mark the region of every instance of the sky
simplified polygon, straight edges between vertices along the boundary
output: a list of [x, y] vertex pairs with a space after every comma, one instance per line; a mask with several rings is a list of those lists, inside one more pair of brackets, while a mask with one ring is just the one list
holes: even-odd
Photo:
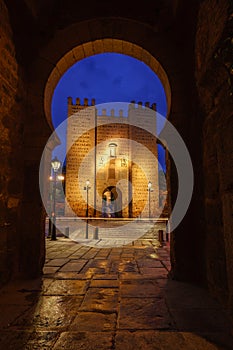
[[[120, 54], [112, 53], [103, 53], [86, 58], [76, 63], [62, 76], [55, 89], [52, 101], [52, 120], [55, 128], [67, 118], [67, 97], [72, 96], [74, 103], [77, 96], [83, 104], [84, 97], [90, 99], [95, 98], [96, 105], [108, 102], [131, 102], [133, 99], [136, 103], [142, 100], [143, 106], [147, 100], [151, 104], [156, 102], [157, 106], [157, 110], [161, 115], [166, 116], [167, 109], [165, 92], [159, 79], [155, 73], [144, 63], [132, 57]], [[165, 164], [164, 153], [161, 146], [159, 146], [159, 161], [165, 171]], [[53, 153], [59, 157], [61, 153], [65, 151], [57, 146]]]

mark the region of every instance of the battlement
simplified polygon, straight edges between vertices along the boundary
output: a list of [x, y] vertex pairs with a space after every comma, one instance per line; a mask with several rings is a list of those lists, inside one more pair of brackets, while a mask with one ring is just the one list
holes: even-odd
[[[74, 105], [72, 96], [67, 98], [68, 104], [68, 105], [84, 107], [91, 106], [95, 106], [95, 100], [93, 97], [90, 101], [90, 105], [89, 103], [89, 99], [84, 97], [83, 104], [81, 104], [80, 98], [76, 98], [75, 103]], [[129, 105], [129, 110], [132, 109], [143, 109], [148, 108], [153, 110], [156, 111], [156, 103], [152, 103], [150, 107], [150, 102], [145, 102], [144, 106], [143, 107], [143, 103], [140, 101], [136, 103], [135, 101], [131, 101]], [[122, 117], [123, 117], [123, 111], [121, 108], [119, 111], [119, 116]], [[102, 115], [108, 115], [105, 113], [107, 113], [106, 109], [103, 109], [102, 111]], [[113, 108], [111, 111], [111, 116], [115, 116], [115, 113]]]
[[111, 109], [110, 111], [110, 115], [108, 114], [107, 113], [107, 109], [101, 109], [103, 110], [96, 115], [99, 117], [114, 117], [112, 118], [116, 117], [119, 118], [117, 117], [123, 118], [124, 116], [124, 111], [123, 109], [119, 109], [117, 112], [115, 109]]
[[137, 109], [148, 108], [153, 110], [156, 111], [156, 103], [152, 103], [150, 107], [150, 102], [145, 102], [145, 104], [143, 107], [143, 103], [140, 101], [136, 103], [133, 99], [129, 105], [129, 109]]
[[95, 106], [95, 100], [93, 97], [91, 100], [91, 104], [89, 104], [89, 100], [88, 98], [84, 98], [83, 104], [81, 104], [80, 99], [81, 98], [76, 98], [75, 101], [75, 105], [73, 102], [73, 98], [69, 96], [67, 99], [68, 103], [68, 105], [77, 106], [87, 107], [88, 106]]

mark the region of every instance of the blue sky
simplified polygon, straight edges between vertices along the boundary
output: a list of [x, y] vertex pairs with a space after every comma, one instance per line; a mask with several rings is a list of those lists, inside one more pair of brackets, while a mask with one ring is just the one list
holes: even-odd
[[[151, 105], [155, 101], [157, 105], [157, 110], [160, 114], [165, 116], [167, 111], [165, 93], [162, 85], [159, 79], [147, 65], [140, 61], [129, 56], [113, 53], [105, 53], [88, 57], [78, 62], [74, 65], [62, 76], [55, 89], [52, 101], [52, 116], [53, 124], [55, 128], [67, 118], [67, 97], [71, 96], [75, 102], [75, 97], [80, 97], [82, 104], [84, 98], [95, 98], [97, 104], [109, 102], [130, 102], [134, 100], [137, 102], [142, 101], [144, 103], [148, 101]], [[164, 153], [159, 149], [159, 161], [165, 169]], [[54, 155], [59, 156], [59, 146], [54, 151]]]

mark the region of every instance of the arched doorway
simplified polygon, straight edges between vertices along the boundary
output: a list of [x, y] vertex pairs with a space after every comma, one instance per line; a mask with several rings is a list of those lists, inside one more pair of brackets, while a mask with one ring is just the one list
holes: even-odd
[[[39, 59], [29, 68], [31, 74], [30, 78], [31, 80], [30, 85], [29, 98], [35, 111], [36, 120], [39, 113], [45, 114], [50, 130], [53, 129], [51, 114], [51, 103], [54, 90], [59, 80], [66, 70], [78, 61], [86, 57], [100, 53], [111, 52], [124, 54], [130, 56], [139, 60], [148, 66], [159, 78], [164, 86], [167, 102], [167, 110], [169, 116], [171, 105], [171, 92], [169, 80], [167, 74], [161, 64], [163, 58], [170, 56], [171, 52], [165, 53], [166, 50], [172, 51], [170, 46], [165, 47], [158, 42], [157, 45], [148, 45], [148, 27], [141, 23], [135, 22], [129, 20], [112, 18], [110, 24], [109, 33], [106, 33], [105, 26], [103, 28], [105, 34], [101, 33], [93, 36], [93, 32], [89, 32], [86, 28], [87, 22], [90, 29], [92, 26], [92, 20], [80, 23], [74, 24], [61, 31], [57, 32], [53, 39], [41, 50]], [[111, 28], [121, 23], [121, 30], [115, 35], [112, 34]], [[52, 158], [52, 152], [54, 147], [59, 144], [59, 140], [55, 137], [51, 146], [51, 160]], [[77, 37], [76, 33], [85, 31], [85, 38]], [[49, 169], [44, 169], [44, 175], [46, 179], [49, 173]], [[42, 138], [43, 147], [45, 145], [46, 139], [45, 133]], [[40, 229], [39, 235], [43, 237], [45, 233]], [[135, 33], [137, 33], [140, 27], [140, 40]], [[60, 36], [68, 38], [70, 40], [63, 40]], [[28, 141], [32, 145], [34, 141], [33, 139]], [[41, 253], [44, 254], [44, 247], [42, 246]], [[40, 161], [40, 155], [38, 155], [38, 161]], [[101, 27], [104, 23], [100, 21]], [[43, 102], [43, 112], [42, 107], [41, 102]], [[45, 217], [43, 211], [43, 221]], [[130, 26], [131, 30], [127, 30]]]
[[[94, 54], [106, 52], [115, 52], [122, 53], [137, 58], [149, 66], [158, 76], [163, 84], [167, 96], [168, 116], [172, 107], [172, 113], [170, 116], [170, 121], [178, 121], [179, 130], [187, 143], [188, 137], [186, 125], [181, 122], [186, 121], [187, 115], [190, 111], [190, 106], [187, 100], [183, 102], [183, 94], [188, 79], [184, 68], [185, 58], [180, 52], [176, 50], [174, 40], [169, 40], [164, 45], [165, 36], [163, 39], [156, 36], [152, 28], [146, 26], [142, 23], [136, 22], [126, 19], [108, 18], [109, 27], [107, 29], [105, 23], [101, 20], [93, 20], [77, 23], [67, 27], [63, 30], [57, 32], [49, 43], [40, 51], [40, 56], [36, 62], [30, 66], [31, 77], [29, 95], [32, 105], [32, 110], [36, 112], [34, 117], [37, 120], [38, 113], [45, 114], [48, 123], [51, 129], [53, 129], [51, 119], [51, 103], [54, 90], [60, 78], [69, 67], [77, 61]], [[184, 239], [187, 239], [186, 231], [189, 226], [188, 219], [180, 229], [179, 227], [179, 235], [176, 236], [176, 242], [172, 246], [172, 265], [178, 275], [190, 277], [190, 269], [198, 270], [196, 263], [199, 264], [199, 257], [198, 252], [189, 256], [187, 253], [187, 245], [184, 244]], [[171, 181], [173, 183], [172, 196], [175, 202], [178, 187], [174, 176]], [[169, 165], [170, 160], [168, 159], [167, 171], [175, 174], [175, 168]], [[170, 82], [174, 92], [175, 98], [171, 105], [171, 93]], [[95, 32], [89, 28], [99, 23], [98, 31]], [[34, 145], [34, 140], [30, 137], [27, 144]], [[197, 235], [194, 235], [195, 241], [199, 241]], [[42, 136], [42, 143], [45, 139], [45, 135]], [[165, 70], [162, 66], [160, 62], [164, 64]], [[113, 30], [118, 26], [118, 31]], [[38, 228], [38, 233], [43, 234]], [[76, 33], [80, 33], [79, 38]], [[34, 72], [39, 72], [39, 74], [34, 74]], [[37, 161], [40, 160], [38, 155]], [[62, 40], [65, 38], [69, 40]]]
[[[86, 55], [102, 52], [104, 39], [105, 49], [124, 51], [126, 46], [122, 40], [130, 43], [128, 51], [149, 64], [152, 56], [157, 58], [164, 66], [172, 86], [173, 99], [171, 116], [178, 126], [185, 140], [189, 145], [194, 156], [198, 186], [203, 185], [202, 172], [202, 160], [200, 156], [203, 152], [202, 145], [203, 133], [201, 121], [203, 115], [199, 111], [195, 96], [196, 92], [194, 85], [194, 57], [199, 53], [197, 57], [200, 85], [206, 85], [209, 91], [210, 82], [205, 75], [206, 51], [203, 47], [203, 37], [199, 34], [195, 55], [194, 48], [194, 37], [196, 28], [195, 11], [189, 12], [190, 17], [184, 12], [185, 23], [191, 25], [186, 28], [185, 35], [180, 35], [184, 23], [177, 17], [175, 21], [169, 23], [169, 27], [156, 28], [158, 22], [150, 8], [138, 9], [140, 15], [136, 17], [122, 6], [120, 17], [113, 10], [107, 18], [99, 17], [95, 14], [96, 6], [91, 15], [89, 11], [72, 11], [66, 22], [60, 23], [60, 17], [56, 25], [47, 27], [47, 35], [43, 35], [46, 31], [33, 31], [32, 40], [25, 40], [24, 32], [18, 31], [18, 46], [26, 47], [25, 53], [28, 57], [25, 61], [25, 91], [27, 91], [26, 112], [22, 109], [23, 120], [25, 121], [23, 153], [22, 161], [24, 165], [22, 176], [25, 181], [25, 185], [22, 191], [22, 207], [21, 214], [24, 218], [20, 224], [20, 233], [18, 241], [21, 249], [19, 255], [20, 269], [34, 275], [40, 271], [43, 263], [43, 230], [41, 224], [41, 205], [38, 192], [38, 165], [43, 147], [51, 131], [47, 126], [44, 117], [43, 103], [49, 108], [49, 100], [43, 101], [44, 90], [51, 72], [55, 67], [58, 80], [67, 65], [66, 59], [73, 60], [80, 59]], [[173, 247], [173, 266], [181, 279], [188, 278], [193, 279], [201, 272], [203, 252], [205, 248], [205, 232], [203, 232], [203, 218], [200, 214], [204, 196], [201, 188], [195, 195], [188, 217], [179, 228]], [[19, 98], [17, 94], [12, 108], [16, 114]], [[209, 163], [207, 163], [205, 172], [212, 176], [215, 172], [210, 171]], [[210, 56], [216, 45], [209, 41]], [[211, 25], [216, 28], [213, 15], [209, 25], [211, 33]], [[14, 196], [9, 203], [9, 211], [15, 201]], [[215, 35], [217, 41], [224, 25], [219, 27], [219, 35]], [[211, 152], [211, 161], [215, 170], [216, 166]], [[22, 23], [17, 21], [16, 29], [22, 27]], [[83, 51], [74, 51], [81, 44]], [[54, 81], [51, 80], [50, 88], [52, 94]], [[149, 20], [148, 13], [153, 17], [154, 21]], [[219, 235], [222, 242], [222, 226]], [[46, 22], [39, 19], [37, 24]], [[207, 9], [203, 6], [201, 14]], [[26, 251], [25, 244], [31, 248]], [[24, 26], [28, 25], [28, 21], [24, 21]], [[206, 95], [200, 89], [202, 97]], [[17, 165], [19, 170], [18, 162], [10, 162]], [[91, 20], [82, 22], [83, 18]], [[203, 27], [205, 32], [205, 26], [198, 26], [199, 29]], [[195, 224], [191, 219], [196, 217]], [[174, 175], [172, 181], [177, 182]], [[14, 14], [16, 8], [12, 5]], [[177, 13], [174, 7], [172, 13]], [[80, 17], [74, 17], [77, 12]], [[178, 29], [174, 23], [179, 23]], [[12, 235], [12, 225], [9, 230]], [[210, 136], [209, 128], [206, 133]], [[54, 24], [56, 15], [54, 10]], [[208, 90], [207, 99], [210, 100]], [[209, 206], [213, 205], [211, 199]], [[42, 36], [38, 39], [39, 32]], [[149, 56], [143, 55], [150, 52]], [[11, 254], [13, 249], [8, 249]], [[207, 68], [208, 78], [210, 74]], [[187, 115], [190, 121], [187, 123]], [[188, 244], [191, 238], [192, 244]], [[213, 265], [211, 260], [209, 266]], [[213, 183], [209, 181], [211, 187]]]
[[120, 190], [120, 189], [115, 186], [107, 186], [109, 187], [105, 188], [102, 194], [102, 217], [111, 218], [121, 218], [122, 216], [122, 194]]
[[[57, 64], [50, 74], [48, 81], [47, 81], [44, 93], [44, 106], [46, 117], [51, 128], [53, 128], [52, 122], [51, 107], [53, 93], [59, 80], [61, 77], [61, 73], [63, 74], [73, 65], [79, 61], [90, 56], [101, 53], [118, 53], [124, 54], [133, 58], [139, 59], [140, 56], [140, 61], [146, 64], [155, 74], [161, 82], [165, 92], [167, 105], [167, 118], [171, 107], [171, 93], [169, 81], [167, 75], [165, 71], [157, 59], [148, 52], [135, 44], [122, 40], [115, 39], [111, 39], [112, 46], [108, 44], [111, 42], [107, 39], [103, 38], [103, 39], [82, 44], [74, 48], [63, 57]], [[96, 45], [98, 45], [101, 44], [101, 50], [96, 51]], [[88, 99], [86, 99], [85, 106], [88, 107]], [[57, 68], [59, 65], [59, 76], [57, 73]], [[90, 51], [87, 47], [92, 48]], [[83, 52], [85, 53], [83, 56]]]
[[[110, 41], [107, 39], [101, 39], [102, 46], [102, 50], [97, 53], [104, 52], [113, 52], [122, 53], [135, 58], [138, 58], [138, 53], [135, 52], [141, 52], [140, 60], [150, 67], [154, 73], [158, 76], [163, 85], [166, 95], [168, 116], [170, 110], [171, 104], [171, 93], [170, 86], [167, 75], [160, 63], [148, 52], [141, 48], [141, 47], [126, 41], [115, 39], [110, 39], [113, 44], [111, 50], [106, 44]], [[50, 125], [52, 125], [51, 114], [51, 103], [54, 90], [61, 76], [57, 74], [57, 68], [55, 67], [52, 71], [50, 75], [45, 88], [44, 99], [44, 106], [47, 119]], [[74, 53], [73, 49], [68, 53], [64, 56], [66, 60], [61, 60], [57, 63], [59, 65], [63, 62], [60, 68], [60, 72], [64, 72], [69, 68], [76, 62], [78, 61], [79, 53], [83, 52], [85, 44], [81, 44], [75, 48], [76, 56], [77, 58], [74, 63]], [[113, 206], [113, 200], [110, 199], [110, 202], [108, 206], [102, 204], [102, 213], [108, 217], [122, 217], [122, 211], [115, 208], [115, 202]], [[97, 41], [93, 41], [86, 44], [95, 47]], [[86, 51], [86, 57], [93, 55], [93, 51], [91, 52]], [[113, 196], [113, 192], [110, 188], [110, 198], [114, 197]], [[73, 57], [70, 61], [70, 53]], [[81, 54], [80, 60], [84, 58]], [[120, 46], [114, 45], [115, 44], [120, 44]]]

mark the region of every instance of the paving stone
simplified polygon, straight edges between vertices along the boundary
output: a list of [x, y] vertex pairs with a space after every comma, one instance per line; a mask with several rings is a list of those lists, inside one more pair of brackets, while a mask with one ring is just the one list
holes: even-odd
[[122, 254], [123, 248], [112, 248], [111, 253], [112, 254], [119, 254], [120, 256], [121, 252]]
[[54, 347], [54, 350], [63, 350], [61, 349], [70, 350], [111, 350], [113, 342], [113, 334], [109, 332], [63, 332]]
[[187, 308], [185, 309], [170, 309], [171, 313], [177, 329], [181, 331], [206, 332], [217, 332], [227, 330], [229, 331], [230, 321], [223, 317], [224, 316], [220, 317], [220, 309], [203, 309]]
[[164, 288], [164, 290], [167, 286], [168, 282], [168, 280], [164, 278], [156, 278], [155, 280], [157, 284], [158, 284], [160, 288]]
[[163, 264], [167, 270], [168, 271], [172, 270], [171, 269], [171, 263], [168, 261], [163, 261]]
[[80, 295], [85, 294], [85, 293], [87, 289], [87, 284], [88, 282], [84, 280], [55, 280], [48, 288], [46, 291], [47, 296], [48, 295]]
[[59, 254], [57, 254], [53, 257], [56, 258], [71, 258], [69, 257], [73, 254], [70, 252], [66, 251]]
[[119, 272], [137, 272], [139, 271], [138, 268], [136, 261], [125, 261], [127, 262], [120, 263], [119, 268]]
[[42, 279], [37, 279], [39, 280], [19, 281], [14, 281], [10, 284], [3, 287], [0, 291], [0, 308], [1, 306], [2, 305], [27, 305], [33, 302], [33, 296], [40, 294], [43, 288], [43, 283]]
[[122, 280], [127, 280], [140, 279], [147, 278], [145, 279], [150, 279], [151, 277], [151, 275], [143, 275], [138, 272], [133, 273], [131, 272], [124, 272], [119, 274], [119, 279]]
[[79, 259], [83, 259], [87, 260], [89, 259], [85, 259], [85, 254], [87, 253], [83, 252], [79, 252], [79, 250], [76, 254], [76, 252], [71, 254], [69, 258], [70, 260], [73, 259], [77, 259], [75, 260]]
[[60, 268], [60, 272], [77, 272], [77, 273], [87, 264], [88, 260], [78, 259], [80, 260], [72, 260], [64, 265], [64, 266]]
[[119, 272], [119, 267], [120, 261], [118, 260], [114, 261], [112, 261], [112, 264], [110, 268], [110, 273], [114, 273], [112, 274], [117, 273]]
[[134, 254], [129, 253], [131, 254], [126, 254], [122, 253], [121, 258], [123, 259], [127, 259], [131, 260], [134, 259]]
[[56, 258], [58, 259], [52, 259], [47, 262], [46, 261], [46, 266], [58, 266], [60, 267], [67, 263], [70, 259], [62, 259]]
[[10, 331], [1, 331], [0, 334], [0, 349], [5, 350], [22, 350], [27, 349], [27, 342], [31, 334], [30, 332], [26, 331], [14, 331], [14, 333], [11, 329]]
[[48, 275], [53, 274], [58, 271], [60, 267], [58, 265], [57, 267], [53, 266], [45, 266], [43, 269], [43, 273], [44, 275]]
[[68, 279], [73, 280], [71, 279], [80, 280], [86, 280], [88, 279], [87, 275], [83, 273], [71, 272], [62, 272], [58, 271], [55, 275], [55, 278], [58, 279]]
[[42, 296], [39, 300], [35, 306], [31, 308], [14, 322], [13, 325], [18, 328], [21, 327], [25, 327], [29, 328], [32, 326], [38, 329], [43, 328], [47, 328], [51, 329], [56, 328], [63, 328], [69, 326], [77, 313], [83, 298], [82, 297], [46, 296]]
[[[30, 305], [0, 305], [0, 311], [1, 309], [0, 316], [0, 329], [6, 329], [19, 317], [28, 310], [29, 306]], [[0, 348], [1, 350], [1, 346]]]
[[124, 331], [118, 331], [116, 335], [115, 344], [115, 350], [155, 350], [221, 350], [225, 349], [214, 345], [203, 337], [198, 336], [194, 334], [186, 333], [173, 332], [143, 331], [132, 332]]
[[108, 258], [110, 259], [108, 260], [116, 261], [120, 260], [121, 256], [120, 254], [113, 254], [111, 253]]
[[[93, 269], [89, 269], [86, 273], [85, 271], [85, 274], [87, 278], [88, 279], [92, 279], [95, 274], [96, 274], [94, 270], [94, 267]], [[103, 271], [102, 274], [104, 277], [105, 273]], [[98, 274], [102, 273], [101, 272], [102, 271], [98, 272]]]
[[[167, 279], [167, 269], [170, 263], [169, 250], [166, 245], [156, 250], [156, 241], [143, 239], [121, 248], [101, 249], [83, 247], [75, 242], [70, 242], [66, 239], [59, 239], [55, 242], [51, 241], [46, 241], [48, 263], [45, 268], [50, 270], [50, 274], [44, 274], [43, 279], [27, 281], [15, 281], [10, 285], [0, 290], [0, 324], [2, 328], [0, 334], [0, 349], [9, 350], [41, 349], [52, 350], [70, 349], [81, 350], [95, 349], [103, 350], [107, 349], [124, 350], [137, 349], [154, 350], [233, 350], [233, 340], [230, 334], [231, 324], [220, 309], [216, 301], [209, 297], [207, 291], [187, 283], [183, 283]], [[86, 263], [80, 271], [73, 271], [74, 265], [73, 264]], [[55, 270], [66, 267], [68, 271]], [[60, 257], [69, 255], [68, 259]], [[82, 256], [86, 258], [76, 259]]]
[[83, 255], [83, 258], [86, 259], [91, 259], [95, 257], [98, 253], [98, 251], [93, 249], [90, 251], [89, 251]]
[[188, 349], [193, 350], [197, 350], [195, 349], [202, 350], [232, 350], [233, 346], [232, 338], [226, 335], [226, 332], [224, 335], [220, 333], [215, 334], [217, 333], [206, 334], [204, 333], [196, 334], [196, 332], [183, 332], [182, 334], [185, 341], [185, 343]]
[[185, 340], [192, 350], [200, 349], [201, 350], [232, 350], [233, 346], [233, 339], [231, 333], [227, 333], [226, 331], [222, 332], [211, 332], [213, 333], [207, 332], [184, 332], [182, 333]]
[[146, 267], [142, 267], [141, 266], [140, 271], [142, 274], [147, 274], [153, 276], [155, 277], [153, 278], [167, 278], [168, 271], [164, 268], [158, 268]]
[[116, 313], [106, 314], [99, 312], [79, 312], [72, 323], [71, 327], [70, 328], [71, 331], [89, 331], [93, 332], [98, 331], [100, 332], [105, 331], [114, 331], [114, 330], [116, 326], [116, 317], [117, 319]]
[[121, 298], [120, 309], [118, 323], [118, 329], [129, 329], [133, 330], [140, 329], [172, 329], [173, 325], [172, 320], [168, 312], [167, 308], [163, 299], [149, 298]]
[[110, 253], [110, 249], [106, 250], [108, 251], [104, 251], [100, 250], [100, 253], [99, 251], [95, 257], [97, 259], [107, 259], [107, 258]]
[[101, 288], [118, 288], [119, 286], [119, 281], [115, 279], [99, 279], [101, 280], [94, 279], [96, 280], [92, 280], [90, 284], [90, 287]]
[[105, 288], [90, 288], [87, 292], [80, 308], [80, 311], [99, 311], [112, 313], [110, 312], [116, 312], [118, 304], [118, 291], [117, 289]]
[[[166, 295], [165, 295], [169, 308], [174, 308], [174, 309], [178, 308], [182, 309], [183, 308], [208, 308], [215, 308], [218, 306], [220, 310], [220, 308], [214, 299], [210, 297], [206, 289], [200, 287], [194, 286], [191, 284], [181, 282], [172, 280], [167, 280], [166, 289]], [[194, 297], [195, 294], [195, 299]]]
[[106, 269], [104, 270], [108, 269], [111, 264], [112, 263], [108, 260], [104, 259], [95, 260], [91, 259], [86, 265], [84, 269], [83, 268], [83, 272], [87, 271], [90, 268], [97, 268]]
[[149, 280], [141, 279], [143, 280], [138, 279], [137, 280], [133, 280], [129, 281], [129, 280], [125, 281], [125, 280], [121, 281], [120, 288], [120, 293], [122, 297], [141, 297], [145, 298], [154, 297], [160, 297], [161, 295], [161, 290], [155, 280]]
[[55, 332], [41, 331], [35, 331], [37, 332], [32, 332], [27, 340], [25, 345], [24, 350], [40, 349], [47, 350], [51, 350], [52, 348], [59, 336], [59, 333]]
[[143, 259], [137, 260], [137, 263], [140, 268], [144, 267], [151, 268], [163, 268], [163, 266], [160, 260], [145, 258], [147, 259]]
[[43, 276], [44, 278], [43, 277], [42, 291], [42, 295], [45, 291], [46, 293], [46, 291], [52, 283], [53, 281], [53, 279], [45, 276]]
[[100, 274], [96, 274], [93, 276], [93, 280], [98, 279], [96, 280], [105, 279], [103, 280], [112, 279], [118, 279], [118, 275], [116, 274], [104, 274], [106, 275]]
[[104, 274], [109, 273], [109, 268], [92, 267], [91, 267], [90, 267], [86, 269], [85, 268], [85, 272], [87, 276], [93, 276], [95, 274]]

